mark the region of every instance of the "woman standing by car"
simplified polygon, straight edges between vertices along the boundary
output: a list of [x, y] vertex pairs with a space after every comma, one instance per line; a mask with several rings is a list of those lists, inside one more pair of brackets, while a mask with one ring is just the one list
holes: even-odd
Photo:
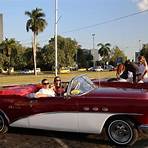
[[138, 77], [139, 82], [143, 82], [148, 81], [148, 65], [146, 60], [144, 56], [139, 56], [138, 59], [139, 72], [140, 74]]

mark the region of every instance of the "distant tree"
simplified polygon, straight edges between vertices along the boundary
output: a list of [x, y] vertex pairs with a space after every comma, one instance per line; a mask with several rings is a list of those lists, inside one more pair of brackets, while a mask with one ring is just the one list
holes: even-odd
[[106, 63], [109, 59], [110, 52], [110, 48], [111, 44], [110, 43], [106, 43], [104, 44], [101, 43], [97, 44], [97, 45], [99, 49], [98, 52], [102, 58], [102, 59], [104, 62], [105, 65]]
[[8, 68], [8, 74], [10, 74], [10, 69], [13, 65], [14, 63], [14, 59], [17, 54], [16, 44], [17, 44], [15, 40], [16, 39], [8, 39], [6, 38], [0, 45], [1, 51], [3, 55], [4, 57], [5, 55], [5, 59], [2, 60], [5, 60], [4, 65], [4, 66]]
[[124, 52], [117, 46], [115, 47], [111, 50], [111, 57], [109, 63], [112, 65], [116, 66], [116, 64], [117, 58], [121, 57], [124, 63], [127, 59], [127, 56], [125, 56]]
[[93, 56], [91, 54], [90, 50], [84, 49], [79, 48], [77, 52], [77, 63], [79, 68], [85, 68], [83, 67], [87, 68], [92, 66], [93, 65], [93, 61], [91, 60], [93, 60]]
[[29, 47], [27, 48], [26, 49], [22, 57], [22, 58], [24, 62], [23, 67], [22, 65], [23, 69], [25, 68], [28, 69], [33, 69], [34, 66], [33, 61], [33, 57], [32, 48]]
[[8, 69], [9, 74], [10, 72], [10, 68], [13, 67], [16, 69], [22, 68], [21, 67], [21, 66], [23, 62], [22, 57], [25, 50], [25, 49], [19, 42], [12, 38], [13, 39], [8, 39], [6, 38], [0, 45], [0, 55], [1, 53], [0, 60], [0, 66], [1, 64], [0, 68], [1, 67], [5, 69]]
[[146, 59], [148, 63], [148, 44], [143, 44], [142, 50], [140, 52], [141, 56], [142, 54]]
[[38, 60], [38, 64], [41, 68], [42, 67], [43, 70], [52, 70], [54, 68], [55, 60], [55, 54], [54, 43], [53, 45], [49, 44], [48, 45], [44, 45], [44, 47], [39, 49], [38, 53], [37, 54]]
[[[75, 61], [75, 55], [77, 51], [78, 47], [78, 43], [74, 40], [73, 40], [70, 38], [65, 38], [61, 36], [58, 36], [58, 70], [61, 67], [69, 67], [74, 65]], [[44, 56], [48, 56], [49, 59], [52, 64], [53, 62], [53, 66], [55, 61], [54, 58], [55, 56], [54, 55], [55, 51], [54, 53], [54, 38], [51, 38], [49, 41], [49, 45], [47, 46], [46, 44], [46, 49], [47, 47], [51, 50], [49, 51], [47, 51], [51, 54], [47, 54]], [[52, 55], [51, 53], [52, 52]]]
[[26, 27], [27, 33], [30, 29], [33, 33], [33, 42], [32, 40], [33, 46], [33, 51], [34, 67], [34, 74], [37, 75], [36, 68], [36, 38], [38, 34], [44, 30], [47, 24], [46, 20], [44, 19], [45, 15], [42, 11], [42, 9], [36, 8], [37, 9], [33, 9], [31, 12], [27, 11], [25, 12], [25, 16], [26, 14], [29, 18], [26, 23]]

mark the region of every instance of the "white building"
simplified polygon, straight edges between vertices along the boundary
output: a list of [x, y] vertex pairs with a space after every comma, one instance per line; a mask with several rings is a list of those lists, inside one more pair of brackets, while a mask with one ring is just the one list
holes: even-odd
[[[101, 54], [99, 54], [97, 49], [93, 49], [95, 50], [91, 50], [91, 54], [93, 57], [93, 62], [96, 63], [96, 61], [100, 61], [102, 59], [100, 55]], [[95, 66], [95, 65], [94, 64], [94, 66]]]

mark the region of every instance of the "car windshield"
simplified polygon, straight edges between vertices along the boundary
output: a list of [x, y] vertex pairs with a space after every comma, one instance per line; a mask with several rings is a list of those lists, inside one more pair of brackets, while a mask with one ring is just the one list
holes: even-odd
[[[73, 95], [78, 95], [86, 93], [90, 91], [95, 88], [95, 86], [91, 80], [86, 76], [82, 75], [83, 76], [79, 76], [72, 79], [69, 86], [68, 90], [68, 94]], [[74, 92], [76, 93], [73, 93]]]

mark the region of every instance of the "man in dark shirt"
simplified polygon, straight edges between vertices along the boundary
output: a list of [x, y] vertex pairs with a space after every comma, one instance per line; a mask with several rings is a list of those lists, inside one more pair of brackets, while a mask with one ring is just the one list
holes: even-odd
[[136, 81], [136, 77], [137, 75], [139, 70], [138, 69], [138, 65], [134, 64], [136, 63], [130, 62], [130, 60], [128, 60], [124, 63], [125, 67], [125, 70], [122, 75], [120, 75], [121, 78], [126, 79], [128, 78], [128, 71], [131, 72], [132, 72], [133, 76], [133, 82], [138, 82]]

